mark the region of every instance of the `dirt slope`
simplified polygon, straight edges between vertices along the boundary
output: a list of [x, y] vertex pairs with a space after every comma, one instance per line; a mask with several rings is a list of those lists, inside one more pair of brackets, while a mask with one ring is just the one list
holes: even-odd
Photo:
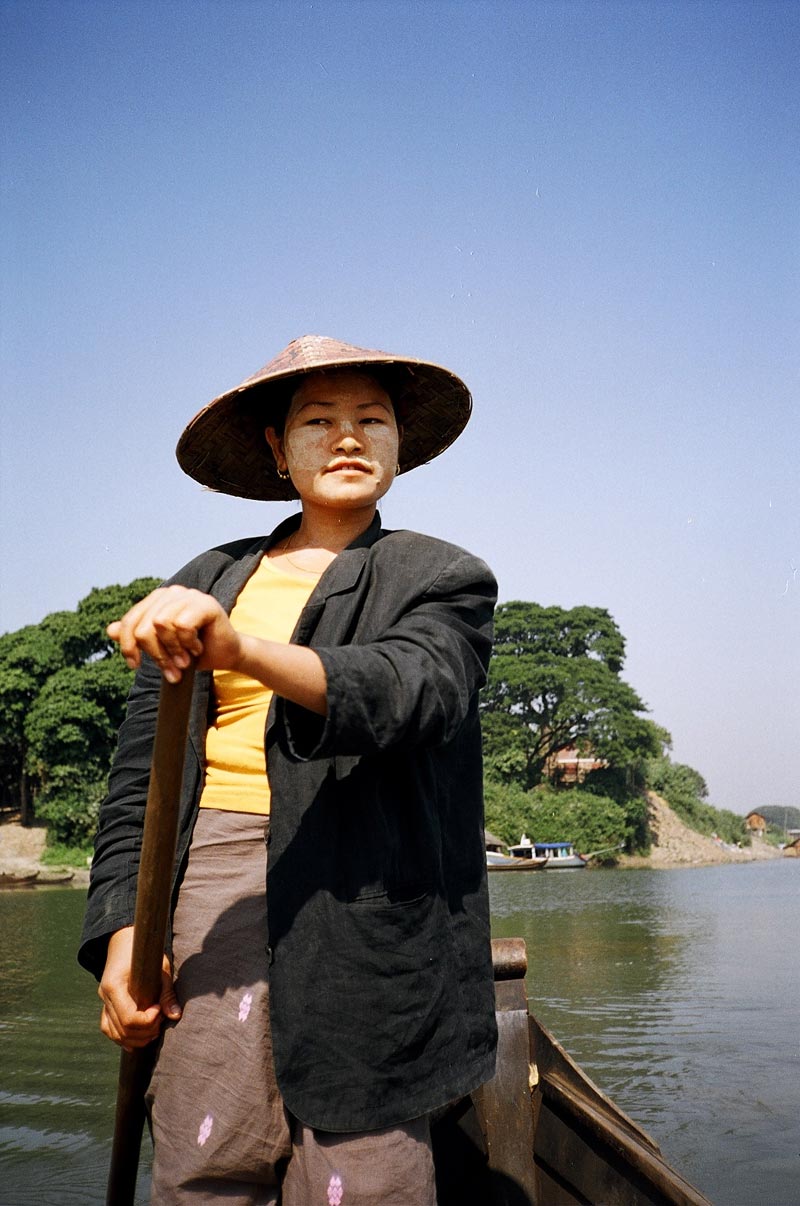
[[649, 820], [653, 841], [650, 857], [623, 856], [619, 865], [628, 866], [674, 867], [705, 865], [719, 863], [744, 862], [781, 856], [781, 851], [754, 837], [752, 846], [737, 850], [688, 828], [662, 797], [651, 791], [648, 795]]

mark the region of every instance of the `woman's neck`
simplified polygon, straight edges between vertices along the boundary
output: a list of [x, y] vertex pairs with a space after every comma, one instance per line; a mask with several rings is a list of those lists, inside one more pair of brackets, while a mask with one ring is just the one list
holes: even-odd
[[303, 509], [300, 525], [291, 538], [292, 547], [296, 549], [303, 548], [324, 549], [335, 555], [347, 547], [371, 525], [376, 512], [376, 507], [354, 509], [350, 511], [338, 509], [333, 511], [327, 508], [310, 507], [306, 504]]

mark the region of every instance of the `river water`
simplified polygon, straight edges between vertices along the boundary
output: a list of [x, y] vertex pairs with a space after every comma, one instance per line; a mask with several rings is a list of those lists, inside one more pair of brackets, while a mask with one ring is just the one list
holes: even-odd
[[[799, 1011], [800, 862], [788, 859], [742, 865], [671, 871], [541, 872], [490, 876], [495, 935], [525, 937], [529, 952], [528, 992], [533, 1009], [594, 1080], [657, 1139], [668, 1159], [719, 1206], [794, 1206], [800, 1199]], [[81, 891], [53, 888], [0, 894], [0, 1206], [100, 1206], [104, 1199], [118, 1055], [96, 1030], [98, 1005], [93, 982], [73, 962], [84, 901]], [[147, 1201], [146, 1154], [137, 1202]]]

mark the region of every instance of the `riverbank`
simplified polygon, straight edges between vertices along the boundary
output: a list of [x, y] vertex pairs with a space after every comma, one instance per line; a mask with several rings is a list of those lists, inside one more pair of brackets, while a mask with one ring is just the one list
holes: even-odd
[[[648, 796], [649, 823], [652, 836], [652, 848], [649, 856], [621, 855], [617, 865], [622, 868], [643, 868], [670, 869], [757, 861], [782, 857], [782, 851], [754, 836], [751, 846], [737, 849], [687, 827], [663, 798], [651, 792]], [[26, 880], [34, 886], [41, 884], [67, 883], [77, 887], [85, 887], [89, 880], [89, 868], [68, 868], [44, 864], [41, 860], [46, 840], [46, 828], [39, 826], [23, 828], [17, 819], [8, 819], [0, 823], [0, 887], [5, 878], [8, 887]]]

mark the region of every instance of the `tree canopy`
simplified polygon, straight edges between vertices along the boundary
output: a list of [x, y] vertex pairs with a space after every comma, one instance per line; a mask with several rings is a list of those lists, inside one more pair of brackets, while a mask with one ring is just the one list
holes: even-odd
[[569, 610], [517, 601], [498, 605], [495, 617], [495, 642], [486, 686], [481, 697], [484, 749], [488, 774], [503, 782], [515, 782], [528, 789], [552, 777], [555, 754], [571, 745], [617, 769], [660, 751], [659, 730], [641, 714], [646, 708], [634, 690], [620, 678], [625, 648], [624, 637], [606, 609], [581, 606]]
[[[50, 614], [39, 623], [0, 636], [0, 791], [4, 805], [18, 808], [25, 823], [32, 821], [34, 810], [55, 824], [60, 800], [82, 801], [97, 796], [107, 773], [132, 676], [106, 632], [106, 626], [159, 584], [158, 578], [139, 578], [126, 585], [92, 590], [73, 612], [63, 611]], [[68, 823], [61, 838], [86, 837], [87, 824], [77, 834]]]

